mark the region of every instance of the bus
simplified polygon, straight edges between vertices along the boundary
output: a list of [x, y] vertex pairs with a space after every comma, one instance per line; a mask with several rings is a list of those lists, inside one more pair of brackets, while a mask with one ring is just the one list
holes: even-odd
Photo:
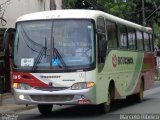
[[[112, 101], [121, 97], [126, 97], [127, 100], [132, 100], [136, 102], [140, 102], [143, 101], [143, 92], [153, 87], [154, 83], [155, 64], [154, 47], [154, 39], [151, 28], [142, 26], [98, 10], [55, 10], [51, 11], [46, 11], [28, 14], [18, 18], [15, 27], [7, 30], [4, 38], [5, 52], [7, 49], [8, 43], [12, 43], [12, 48], [13, 68], [12, 75], [14, 96], [16, 104], [37, 104], [40, 113], [45, 115], [52, 112], [53, 105], [95, 105], [101, 112], [105, 113], [110, 111]], [[76, 49], [82, 48], [84, 50], [78, 50]], [[10, 37], [10, 35], [14, 35], [14, 37]], [[76, 54], [76, 50], [80, 53]]]

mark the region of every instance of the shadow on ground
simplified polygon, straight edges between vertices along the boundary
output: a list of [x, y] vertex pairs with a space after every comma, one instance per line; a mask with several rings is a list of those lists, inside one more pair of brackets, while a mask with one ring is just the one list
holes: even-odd
[[[98, 108], [97, 106], [79, 106], [71, 107], [54, 111], [49, 115], [48, 116], [44, 116], [40, 114], [33, 115], [35, 114], [29, 115], [20, 115], [18, 119], [23, 120], [48, 120], [52, 119], [53, 120], [62, 119], [66, 120], [67, 119], [72, 119], [74, 120], [81, 119], [79, 120], [84, 119], [101, 120], [105, 118], [106, 119], [107, 117], [107, 120], [116, 119], [113, 117], [115, 117], [119, 118], [116, 115], [112, 114], [112, 112], [116, 111], [126, 107], [129, 107], [140, 103], [133, 103], [135, 102], [130, 103], [125, 99], [121, 99], [113, 101], [111, 111], [111, 113], [109, 113], [105, 114], [101, 113]], [[150, 99], [145, 99], [144, 102], [149, 100]]]

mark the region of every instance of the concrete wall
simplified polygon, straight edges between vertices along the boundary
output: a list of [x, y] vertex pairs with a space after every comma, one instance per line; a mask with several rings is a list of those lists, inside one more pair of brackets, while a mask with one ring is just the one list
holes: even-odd
[[[0, 0], [0, 18], [2, 17], [5, 21], [6, 19], [6, 23], [0, 19], [0, 28], [4, 28], [15, 27], [15, 23], [18, 17], [20, 17], [22, 15], [34, 12], [50, 10], [50, 0]], [[62, 7], [62, 0], [55, 0], [56, 8], [57, 9], [61, 9]]]
[[[0, 28], [16, 27], [15, 26], [16, 19], [22, 15], [34, 12], [49, 10], [50, 10], [50, 0], [0, 0], [0, 17], [2, 17], [8, 22], [5, 24], [0, 18]], [[1, 20], [3, 22], [3, 26], [1, 23]], [[4, 12], [4, 16], [3, 14]], [[6, 4], [3, 4], [4, 3]]]
[[57, 9], [62, 9], [62, 0], [55, 0], [56, 8]]

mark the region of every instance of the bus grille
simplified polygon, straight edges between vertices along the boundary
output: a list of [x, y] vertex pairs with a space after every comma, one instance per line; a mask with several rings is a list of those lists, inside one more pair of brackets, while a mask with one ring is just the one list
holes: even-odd
[[65, 101], [69, 101], [73, 99], [74, 95], [30, 95], [31, 99], [35, 101], [44, 102], [58, 102]]
[[45, 91], [58, 91], [68, 89], [68, 87], [35, 87], [34, 89]]

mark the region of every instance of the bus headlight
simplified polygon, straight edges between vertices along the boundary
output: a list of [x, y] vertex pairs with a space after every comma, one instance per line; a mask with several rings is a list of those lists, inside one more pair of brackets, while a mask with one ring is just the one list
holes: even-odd
[[86, 89], [94, 86], [94, 82], [78, 82], [80, 83], [76, 83], [71, 86], [71, 89], [74, 90]]
[[31, 88], [32, 87], [27, 84], [23, 83], [13, 83], [13, 88], [24, 90], [30, 90]]

